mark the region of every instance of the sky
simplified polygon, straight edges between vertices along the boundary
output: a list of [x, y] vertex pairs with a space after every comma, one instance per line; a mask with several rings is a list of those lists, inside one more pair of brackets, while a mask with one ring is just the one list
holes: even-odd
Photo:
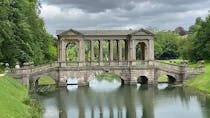
[[189, 27], [194, 24], [196, 18], [200, 17], [204, 18], [208, 16], [208, 12], [210, 9], [210, 0], [41, 0], [41, 12], [40, 17], [44, 19], [46, 26], [47, 31], [53, 35], [56, 35], [56, 30], [81, 29], [136, 29], [152, 27], [158, 28], [160, 30], [173, 30], [177, 27], [181, 26], [188, 30]]

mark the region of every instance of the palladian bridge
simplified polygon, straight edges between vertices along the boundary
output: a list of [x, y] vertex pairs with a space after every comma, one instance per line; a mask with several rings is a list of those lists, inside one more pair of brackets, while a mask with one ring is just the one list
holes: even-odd
[[[31, 89], [37, 87], [39, 78], [43, 76], [49, 76], [54, 79], [58, 86], [67, 86], [67, 78], [77, 78], [78, 82], [78, 86], [85, 86], [89, 85], [89, 81], [91, 81], [96, 75], [106, 73], [112, 73], [119, 76], [121, 78], [122, 84], [131, 85], [136, 85], [138, 82], [142, 84], [157, 84], [157, 78], [162, 75], [167, 75], [170, 83], [182, 82], [187, 79], [202, 73], [204, 72], [204, 66], [193, 68], [191, 68], [185, 63], [181, 65], [173, 64], [169, 64], [154, 60], [154, 34], [148, 31], [143, 29], [137, 30], [77, 30], [71, 29], [66, 31], [57, 31], [58, 43], [58, 61], [50, 64], [46, 65], [39, 66], [27, 65], [22, 68], [16, 69], [7, 69], [7, 75], [12, 76], [24, 84], [30, 86]], [[74, 51], [68, 51], [69, 47], [74, 47]], [[73, 54], [75, 58], [69, 58], [68, 55], [73, 56]]]

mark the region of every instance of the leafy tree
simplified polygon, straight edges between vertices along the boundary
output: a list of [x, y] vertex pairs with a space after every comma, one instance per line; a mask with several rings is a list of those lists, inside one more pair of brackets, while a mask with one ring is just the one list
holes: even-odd
[[55, 38], [54, 38], [47, 33], [45, 29], [43, 20], [38, 16], [38, 10], [40, 3], [36, 0], [2, 0], [0, 4], [0, 28], [1, 26], [0, 33], [0, 61], [4, 62], [8, 62], [11, 66], [13, 66], [18, 62], [24, 63], [25, 62], [33, 61], [36, 65], [39, 64], [47, 63], [51, 61], [56, 59], [56, 45]]
[[179, 37], [178, 39], [178, 34], [175, 33], [170, 31], [160, 31], [162, 32], [158, 32], [155, 36], [155, 58], [158, 59], [174, 59], [179, 57], [178, 47], [178, 43]]
[[189, 30], [188, 39], [185, 43], [186, 48], [182, 51], [182, 53], [183, 57], [190, 60], [196, 62], [194, 61], [203, 60], [210, 60], [210, 15], [208, 15], [208, 17], [204, 20], [203, 20], [199, 17], [196, 19], [195, 24], [190, 27]]

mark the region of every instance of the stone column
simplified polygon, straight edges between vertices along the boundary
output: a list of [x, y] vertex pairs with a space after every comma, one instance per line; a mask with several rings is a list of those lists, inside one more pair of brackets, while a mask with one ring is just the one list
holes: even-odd
[[127, 40], [123, 40], [125, 41], [125, 60], [128, 61], [128, 41]]
[[90, 51], [91, 54], [90, 56], [91, 60], [90, 58], [91, 62], [94, 61], [94, 41], [91, 40], [90, 43], [90, 47], [91, 53]]
[[118, 54], [119, 52], [118, 56], [118, 60], [121, 61], [122, 61], [122, 51], [121, 40], [118, 40]]
[[118, 51], [118, 57], [119, 65], [122, 65], [122, 61], [121, 63], [122, 59], [122, 51], [121, 40], [119, 40], [117, 41]]
[[58, 35], [57, 45], [58, 49], [57, 50], [57, 59], [58, 57], [57, 61], [60, 62], [61, 60], [61, 40], [59, 36]]
[[145, 51], [146, 47], [146, 44], [145, 43], [141, 43], [141, 52], [142, 50], [141, 59], [144, 60], [145, 60], [145, 59], [146, 49]]
[[61, 40], [61, 60], [59, 61], [66, 62], [66, 42], [63, 40]]
[[149, 38], [149, 56], [150, 54], [149, 59], [150, 60], [154, 60], [154, 41], [153, 36], [150, 40]]
[[102, 62], [103, 60], [103, 45], [102, 40], [99, 40], [99, 61]]
[[83, 39], [80, 39], [79, 42], [79, 50], [78, 55], [79, 59], [78, 57], [79, 65], [79, 66], [83, 66], [85, 62], [85, 44]]
[[113, 41], [111, 40], [109, 40], [109, 61], [113, 61]]

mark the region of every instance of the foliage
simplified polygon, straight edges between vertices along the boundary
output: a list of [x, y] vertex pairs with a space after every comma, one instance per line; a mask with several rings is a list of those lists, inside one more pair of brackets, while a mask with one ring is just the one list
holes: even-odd
[[192, 87], [205, 92], [210, 93], [210, 85], [209, 87], [210, 83], [210, 70], [209, 72], [210, 68], [210, 63], [206, 63], [208, 64], [205, 64], [205, 71], [206, 69], [205, 73], [202, 74], [197, 76], [196, 78], [189, 80], [188, 80], [183, 84], [186, 86]]
[[37, 10], [38, 7], [37, 0], [2, 0], [0, 4], [0, 28], [0, 61], [5, 63], [7, 62], [12, 66], [13, 66], [18, 62], [22, 63], [32, 61], [37, 65], [38, 64], [46, 63], [50, 60], [54, 60], [56, 57], [55, 50], [56, 50], [55, 46], [55, 42], [54, 38], [47, 33], [44, 27], [44, 23], [42, 19], [38, 17]]
[[[36, 108], [34, 107], [29, 106], [34, 103], [30, 100], [30, 99], [27, 88], [15, 80], [9, 77], [7, 77], [3, 76], [5, 77], [0, 77], [0, 113], [0, 117], [5, 118], [37, 118], [41, 117], [41, 110], [38, 111], [38, 104], [36, 104]], [[40, 109], [40, 106], [39, 108]]]
[[155, 58], [158, 59], [175, 59], [179, 57], [178, 47], [179, 35], [173, 32], [169, 31], [162, 31], [158, 32], [155, 36], [155, 45], [154, 43], [155, 49]]
[[194, 62], [201, 60], [210, 60], [210, 13], [207, 18], [204, 20], [200, 19], [202, 18], [197, 18], [194, 25], [192, 25], [189, 29], [188, 39], [184, 44], [186, 48], [184, 48], [182, 54], [185, 59], [189, 59]]
[[72, 43], [68, 44], [66, 51], [67, 49], [67, 61], [78, 61], [77, 56], [78, 58], [78, 46], [75, 44], [70, 44]]

